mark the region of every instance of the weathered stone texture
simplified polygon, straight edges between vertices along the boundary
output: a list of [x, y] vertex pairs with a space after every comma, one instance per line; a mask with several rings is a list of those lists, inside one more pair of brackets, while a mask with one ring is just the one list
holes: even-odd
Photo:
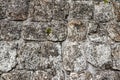
[[113, 52], [112, 50], [112, 55], [113, 59], [112, 57], [113, 61], [113, 68], [116, 69], [120, 70], [120, 44], [116, 44], [112, 46]]
[[29, 13], [31, 18], [32, 18], [32, 21], [44, 21], [57, 20], [61, 20], [59, 21], [64, 20], [67, 18], [69, 10], [69, 4], [65, 1], [67, 0], [53, 0], [55, 1], [51, 0], [38, 0], [40, 1], [36, 0], [34, 0], [30, 2], [30, 9]]
[[24, 39], [27, 40], [33, 40], [44, 41], [48, 40], [53, 41], [64, 41], [66, 39], [67, 35], [67, 24], [65, 22], [57, 21], [53, 21], [49, 23], [37, 22], [25, 23], [23, 29], [23, 34], [22, 34]]
[[105, 5], [104, 2], [100, 2], [100, 3], [95, 5], [94, 15], [94, 19], [98, 22], [104, 22], [102, 23], [107, 22], [111, 20], [114, 19], [114, 15], [113, 8], [112, 4], [106, 3]]
[[0, 20], [0, 40], [10, 41], [15, 40], [16, 40], [20, 39], [21, 35], [21, 31], [22, 25], [20, 22], [16, 22], [3, 20]]
[[8, 0], [0, 0], [0, 19], [2, 19], [6, 18], [6, 12], [8, 4], [7, 5]]
[[120, 0], [0, 0], [0, 80], [120, 80]]
[[17, 52], [16, 47], [17, 49], [17, 44], [13, 42], [0, 41], [0, 71], [5, 72], [10, 71], [14, 66], [15, 68], [16, 62], [17, 64], [16, 58]]
[[26, 20], [27, 18], [28, 13], [28, 9], [29, 5], [28, 4], [29, 0], [9, 0], [9, 4], [8, 2], [9, 5], [8, 6], [7, 15], [10, 20], [14, 20], [19, 21]]
[[60, 57], [61, 53], [61, 47], [59, 43], [57, 44], [58, 43], [46, 42], [43, 42], [39, 43], [26, 43], [22, 45], [24, 46], [21, 46], [21, 48], [18, 54], [18, 61], [20, 65], [18, 65], [18, 69], [22, 69], [35, 70], [50, 68], [59, 66], [61, 59], [61, 55]]
[[87, 4], [87, 2], [83, 2], [78, 0], [79, 1], [74, 1], [74, 0], [70, 2], [71, 5], [70, 6], [69, 19], [79, 19], [88, 20], [93, 19], [93, 13], [94, 7], [91, 1], [90, 0]]

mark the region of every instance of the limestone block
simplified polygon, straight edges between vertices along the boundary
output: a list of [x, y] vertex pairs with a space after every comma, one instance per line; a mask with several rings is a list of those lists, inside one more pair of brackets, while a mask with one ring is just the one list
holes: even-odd
[[7, 15], [10, 20], [22, 21], [27, 19], [28, 14], [28, 10], [29, 4], [28, 5], [29, 1], [30, 0], [9, 0], [9, 3], [7, 4], [9, 4], [7, 12]]
[[112, 54], [113, 64], [113, 68], [116, 69], [120, 70], [120, 44], [116, 44], [112, 45]]
[[79, 19], [88, 20], [93, 19], [93, 14], [94, 6], [90, 0], [89, 4], [86, 0], [86, 2], [82, 1], [84, 2], [77, 0], [79, 1], [74, 0], [76, 1], [70, 2], [70, 6], [69, 19]]
[[94, 20], [98, 22], [103, 22], [101, 23], [107, 22], [113, 19], [114, 19], [115, 16], [114, 13], [112, 4], [107, 3], [105, 4], [104, 2], [100, 2], [100, 3], [95, 5], [94, 16]]
[[1, 79], [0, 80], [33, 80], [33, 72], [31, 71], [19, 70], [20, 71], [17, 70], [15, 71], [13, 71], [9, 73], [5, 73], [1, 75]]
[[21, 47], [19, 52], [17, 62], [18, 60], [18, 64], [17, 68], [20, 69], [36, 70], [39, 69], [37, 70], [42, 69], [46, 69], [54, 67], [59, 67], [59, 66], [61, 59], [61, 47], [59, 43], [47, 42], [42, 42], [38, 43], [36, 42], [32, 42], [30, 43], [23, 43], [23, 45]]
[[67, 18], [69, 10], [69, 6], [67, 2], [64, 0], [41, 0], [37, 1], [39, 0], [35, 0], [30, 2], [30, 8], [29, 13], [30, 15], [28, 16], [32, 18], [32, 21], [49, 21], [53, 19], [54, 20], [65, 20]]
[[22, 24], [19, 22], [9, 21], [1, 20], [0, 23], [0, 40], [1, 40], [9, 41], [16, 40], [20, 39], [21, 35]]
[[88, 62], [97, 67], [104, 67], [104, 65], [108, 65], [111, 66], [110, 62], [111, 63], [112, 63], [111, 56], [111, 50], [110, 45], [106, 44], [98, 44], [87, 42], [85, 45], [84, 49], [85, 51], [86, 57]]
[[17, 45], [17, 43], [12, 42], [0, 41], [0, 71], [5, 72], [10, 71], [14, 66], [15, 68], [16, 62], [17, 64], [16, 60], [17, 50], [16, 51]]

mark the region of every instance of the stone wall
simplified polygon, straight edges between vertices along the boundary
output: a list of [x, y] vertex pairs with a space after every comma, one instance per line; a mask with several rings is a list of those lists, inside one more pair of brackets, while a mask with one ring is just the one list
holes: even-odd
[[0, 80], [120, 80], [120, 0], [112, 0], [105, 4], [103, 0], [0, 0]]

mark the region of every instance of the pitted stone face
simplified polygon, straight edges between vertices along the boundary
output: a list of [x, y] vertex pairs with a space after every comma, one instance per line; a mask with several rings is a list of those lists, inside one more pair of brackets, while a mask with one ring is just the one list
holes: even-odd
[[10, 20], [22, 21], [27, 19], [28, 13], [28, 9], [29, 5], [28, 4], [29, 0], [9, 0], [9, 4], [8, 2], [9, 5], [8, 6], [7, 15]]
[[2, 19], [6, 18], [6, 11], [8, 7], [6, 6], [8, 6], [7, 2], [9, 1], [7, 0], [0, 0], [0, 19]]
[[110, 46], [111, 45], [103, 44], [99, 44], [89, 43], [89, 42], [85, 44], [85, 47], [84, 47], [87, 60], [89, 62], [93, 65], [97, 67], [103, 67], [103, 65], [110, 63], [112, 63], [111, 56], [111, 51], [112, 53]]
[[6, 73], [2, 75], [1, 76], [0, 80], [5, 80], [3, 79], [8, 80], [33, 80], [33, 72], [31, 71], [19, 70], [21, 71], [17, 70], [16, 71], [8, 73]]
[[84, 52], [83, 48], [84, 49], [83, 45], [85, 44], [80, 44], [77, 42], [72, 42], [68, 40], [67, 40], [62, 44], [63, 58], [63, 64], [64, 68], [66, 71], [70, 71], [79, 72], [84, 70], [84, 68], [85, 70], [87, 65], [86, 62]]
[[120, 44], [116, 44], [112, 45], [112, 54], [113, 64], [113, 68], [116, 69], [120, 70]]
[[92, 3], [90, 4], [86, 2], [82, 1], [84, 2], [80, 1], [76, 0], [78, 1], [73, 1], [69, 4], [72, 4], [70, 6], [69, 19], [79, 19], [88, 20], [93, 19], [93, 11], [94, 7]]
[[108, 70], [109, 71], [105, 70], [107, 71], [102, 71], [98, 72], [94, 78], [96, 80], [119, 80], [120, 79], [119, 74], [120, 76], [119, 72], [112, 71]]
[[15, 68], [16, 62], [17, 64], [16, 60], [16, 56], [17, 54], [15, 46], [18, 45], [16, 43], [12, 42], [0, 41], [0, 71], [5, 72], [10, 71], [14, 66]]
[[77, 41], [78, 42], [86, 39], [87, 28], [85, 27], [87, 27], [87, 23], [83, 23], [83, 21], [77, 20], [72, 20], [68, 22], [68, 34], [67, 39], [70, 39], [68, 40], [75, 42], [73, 41]]
[[31, 23], [24, 24], [23, 30], [23, 34], [22, 34], [24, 39], [27, 40], [42, 41], [48, 41], [46, 40], [54, 41], [64, 41], [66, 39], [67, 35], [67, 27], [66, 22], [56, 21], [51, 21], [50, 23], [38, 22], [33, 23], [35, 22], [29, 22]]
[[20, 53], [18, 55], [19, 57], [18, 58], [19, 66], [18, 64], [18, 69], [28, 69], [32, 70], [43, 69], [51, 68], [55, 66], [59, 66], [59, 62], [61, 61], [61, 47], [59, 43], [48, 42], [44, 42], [38, 43], [33, 42], [31, 43], [26, 43], [21, 46]]
[[113, 10], [112, 4], [104, 4], [104, 2], [103, 2], [99, 4], [97, 4], [95, 5], [94, 16], [94, 20], [98, 22], [103, 22], [101, 23], [107, 22], [111, 20], [115, 17]]
[[33, 0], [35, 1], [31, 1], [30, 4], [30, 8], [29, 12], [30, 16], [32, 19], [32, 21], [47, 21], [56, 20], [60, 20], [61, 21], [66, 19], [67, 17], [66, 16], [68, 15], [69, 9], [69, 3], [68, 5], [67, 1], [63, 0], [53, 0], [55, 1], [49, 0], [41, 0], [37, 1], [39, 0]]
[[10, 41], [15, 40], [19, 40], [21, 36], [21, 34], [22, 24], [20, 22], [16, 22], [10, 21], [1, 20], [0, 23], [0, 40]]
[[110, 23], [106, 23], [106, 25], [102, 27], [105, 27], [107, 31], [108, 32], [110, 37], [113, 41], [118, 42], [120, 41], [120, 25], [114, 22], [108, 22]]

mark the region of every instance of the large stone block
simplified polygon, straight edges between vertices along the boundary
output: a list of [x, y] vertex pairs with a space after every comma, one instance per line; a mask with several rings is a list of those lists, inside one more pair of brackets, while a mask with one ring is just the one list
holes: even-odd
[[2, 20], [0, 22], [0, 40], [10, 41], [15, 40], [16, 40], [20, 39], [21, 35], [22, 23], [10, 21], [6, 21]]
[[67, 18], [69, 10], [69, 6], [67, 2], [64, 0], [41, 0], [37, 1], [39, 0], [35, 0], [30, 2], [30, 8], [29, 13], [30, 15], [28, 16], [32, 18], [32, 21], [50, 21], [51, 19], [56, 20], [65, 20]]
[[111, 45], [105, 44], [99, 44], [87, 42], [88, 43], [85, 43], [84, 51], [86, 56], [87, 62], [88, 62], [97, 67], [103, 68], [103, 69], [107, 67], [105, 66], [110, 66], [111, 67], [112, 66], [111, 53], [112, 52], [110, 46]]
[[85, 44], [80, 44], [76, 42], [72, 42], [68, 40], [67, 40], [63, 42], [62, 47], [62, 49], [63, 53], [62, 51], [63, 55], [63, 64], [64, 68], [66, 71], [70, 71], [71, 73], [71, 71], [75, 72], [79, 72], [85, 70], [87, 65], [86, 63], [85, 54], [84, 56], [83, 45]]
[[17, 62], [16, 62], [17, 48], [17, 43], [12, 42], [0, 41], [0, 71], [5, 72], [10, 71], [14, 66], [15, 68], [15, 66]]
[[88, 20], [93, 19], [93, 16], [94, 6], [90, 0], [89, 4], [86, 0], [86, 3], [84, 0], [83, 2], [78, 0], [79, 1], [76, 1], [70, 2], [70, 7], [71, 5], [69, 15], [69, 19], [81, 19]]
[[26, 20], [28, 15], [28, 11], [29, 3], [28, 5], [29, 1], [30, 0], [9, 0], [9, 4], [7, 12], [7, 15], [10, 20], [14, 20], [19, 21]]
[[41, 69], [45, 69], [59, 66], [61, 59], [61, 47], [59, 43], [45, 42], [37, 43], [34, 42], [30, 43], [26, 43], [21, 46], [18, 56], [18, 67], [16, 68], [21, 69], [35, 70], [39, 69], [37, 70]]
[[105, 4], [104, 2], [100, 2], [100, 3], [95, 5], [94, 15], [94, 19], [95, 21], [104, 23], [114, 19], [115, 15], [114, 16], [113, 8], [112, 4], [107, 3]]
[[37, 22], [33, 23], [33, 22], [25, 24], [23, 30], [23, 38], [27, 40], [33, 40], [44, 41], [48, 40], [53, 41], [64, 41], [66, 39], [67, 35], [67, 27], [66, 23], [59, 21], [53, 21], [49, 23], [44, 23], [40, 22], [42, 23], [38, 22], [40, 23]]

